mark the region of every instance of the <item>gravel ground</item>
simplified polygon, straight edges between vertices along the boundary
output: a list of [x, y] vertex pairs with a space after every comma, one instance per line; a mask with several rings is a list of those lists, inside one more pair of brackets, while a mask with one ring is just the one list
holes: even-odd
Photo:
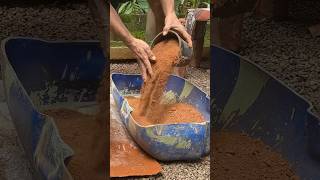
[[320, 37], [316, 38], [312, 37], [307, 28], [313, 24], [320, 23], [320, 1], [312, 0], [300, 1], [294, 0], [290, 7], [290, 17], [288, 21], [277, 22], [266, 19], [261, 19], [250, 17], [246, 18], [244, 24], [243, 41], [244, 39], [243, 47], [244, 47], [240, 54], [259, 65], [310, 101], [315, 107], [314, 111], [320, 115]]
[[[26, 36], [39, 38], [43, 38], [49, 40], [60, 40], [64, 39], [71, 40], [78, 40], [97, 39], [95, 24], [92, 19], [89, 11], [85, 4], [70, 4], [58, 7], [54, 4], [31, 6], [19, 6], [19, 2], [15, 4], [0, 5], [0, 40], [9, 36]], [[2, 176], [7, 176], [11, 180], [31, 180], [31, 176], [29, 170], [29, 164], [18, 141], [17, 135], [12, 122], [3, 120], [0, 121], [0, 167], [5, 166], [0, 169], [0, 180], [3, 180]], [[163, 164], [163, 172], [162, 176], [157, 176], [156, 179], [209, 179], [209, 156], [202, 161], [195, 163], [168, 163]], [[195, 75], [189, 76], [189, 80], [196, 81], [199, 77], [203, 77], [204, 81], [198, 80], [198, 85], [207, 92], [209, 92], [209, 81], [207, 70], [192, 69], [188, 69]], [[111, 69], [117, 72], [129, 72], [124, 69], [130, 69], [132, 73], [138, 72], [136, 64], [125, 65], [118, 64], [116, 65], [111, 65]], [[124, 71], [117, 71], [122, 69]], [[195, 76], [197, 74], [200, 76]]]

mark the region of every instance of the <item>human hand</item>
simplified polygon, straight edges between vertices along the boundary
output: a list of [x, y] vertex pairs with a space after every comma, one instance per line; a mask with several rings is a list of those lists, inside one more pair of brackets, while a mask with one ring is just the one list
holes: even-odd
[[166, 35], [170, 29], [173, 29], [177, 31], [188, 44], [189, 47], [192, 47], [192, 42], [191, 37], [187, 32], [185, 28], [181, 23], [177, 17], [174, 13], [167, 15], [165, 19], [165, 25], [163, 29], [163, 35]]
[[137, 59], [141, 72], [143, 80], [146, 81], [148, 78], [153, 76], [153, 73], [150, 61], [155, 61], [156, 59], [156, 58], [151, 50], [149, 45], [145, 42], [142, 40], [136, 38], [132, 38], [132, 40], [131, 41], [127, 43], [128, 48], [133, 52]]

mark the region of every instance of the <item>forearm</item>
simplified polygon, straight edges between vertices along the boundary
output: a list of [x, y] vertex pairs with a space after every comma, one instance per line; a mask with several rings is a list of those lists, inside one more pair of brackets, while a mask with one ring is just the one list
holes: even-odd
[[129, 31], [125, 26], [122, 21], [115, 9], [114, 9], [112, 5], [110, 5], [110, 25], [111, 29], [116, 35], [120, 37], [122, 41], [126, 44], [130, 44], [133, 40], [134, 38]]
[[175, 15], [175, 7], [174, 0], [160, 0], [165, 17], [166, 16], [171, 15]]

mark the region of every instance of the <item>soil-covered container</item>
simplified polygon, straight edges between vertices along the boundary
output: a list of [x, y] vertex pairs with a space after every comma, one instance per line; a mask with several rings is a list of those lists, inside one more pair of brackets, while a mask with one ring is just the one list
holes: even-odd
[[152, 48], [157, 44], [162, 41], [170, 39], [175, 39], [177, 40], [179, 44], [180, 50], [177, 62], [177, 66], [184, 66], [188, 64], [189, 64], [190, 61], [192, 56], [192, 48], [188, 46], [187, 42], [182, 39], [180, 35], [176, 32], [172, 30], [169, 30], [167, 35], [164, 36], [162, 31], [161, 33], [160, 33], [153, 39], [151, 47]]
[[212, 116], [214, 127], [213, 133], [224, 130], [245, 133], [254, 138], [260, 139], [275, 151], [280, 153], [284, 159], [288, 161], [297, 175], [302, 179], [318, 179], [320, 175], [320, 118], [311, 112], [312, 105], [301, 96], [258, 66], [236, 54], [216, 46], [211, 46], [211, 96], [212, 100], [211, 104]]
[[139, 96], [140, 91], [143, 81], [140, 75], [116, 74], [112, 74], [111, 79], [111, 90], [119, 111], [122, 120], [130, 134], [138, 145], [145, 151], [153, 157], [159, 160], [165, 161], [182, 160], [193, 160], [198, 159], [208, 154], [210, 149], [210, 100], [208, 95], [192, 84], [184, 79], [177, 76], [171, 75], [167, 83], [163, 98], [164, 102], [168, 102], [172, 103], [179, 102], [187, 103], [193, 106], [203, 115], [205, 122], [199, 123], [181, 123], [165, 124], [141, 125], [134, 120], [131, 114], [133, 109], [125, 98], [127, 96]]
[[5, 96], [12, 119], [18, 134], [19, 139], [26, 154], [31, 163], [34, 172], [33, 179], [45, 180], [48, 179], [72, 179], [71, 175], [66, 167], [68, 160], [74, 153], [72, 149], [62, 139], [53, 118], [42, 113], [46, 109], [50, 106], [54, 106], [58, 107], [66, 105], [83, 105], [88, 106], [96, 104], [96, 95], [105, 65], [106, 61], [99, 43], [90, 41], [68, 42], [52, 42], [35, 39], [15, 37], [3, 40], [1, 46], [1, 69], [3, 76], [5, 91]]

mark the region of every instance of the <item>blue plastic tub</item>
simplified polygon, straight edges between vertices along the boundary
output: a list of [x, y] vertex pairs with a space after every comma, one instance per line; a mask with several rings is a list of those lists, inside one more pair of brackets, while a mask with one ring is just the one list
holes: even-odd
[[169, 102], [183, 102], [191, 104], [199, 110], [205, 118], [205, 122], [201, 123], [166, 124], [160, 124], [145, 126], [139, 125], [131, 116], [132, 109], [125, 98], [125, 96], [139, 94], [142, 83], [142, 79], [140, 75], [116, 74], [112, 74], [111, 79], [112, 79], [111, 90], [114, 98], [119, 110], [122, 119], [127, 129], [137, 144], [154, 158], [164, 161], [183, 160], [193, 160], [201, 158], [209, 153], [210, 145], [210, 99], [203, 91], [184, 79], [173, 75], [169, 79], [164, 94], [164, 99]]
[[1, 46], [1, 69], [3, 77], [5, 90], [5, 94], [9, 110], [21, 143], [34, 169], [34, 179], [39, 179], [44, 180], [48, 179], [53, 180], [72, 179], [65, 165], [65, 160], [73, 154], [72, 149], [66, 144], [62, 140], [52, 118], [39, 112], [47, 106], [54, 105], [58, 106], [65, 103], [80, 104], [95, 104], [95, 96], [106, 62], [98, 42], [50, 42], [37, 39], [23, 38], [16, 37], [3, 40]]
[[276, 79], [256, 65], [231, 52], [212, 45], [211, 50], [212, 65], [211, 70], [211, 81], [212, 115], [214, 128], [218, 130], [223, 129], [240, 132], [244, 132], [256, 138], [259, 138], [279, 152], [289, 161], [298, 175], [303, 179], [320, 179], [320, 119], [310, 112], [312, 108], [311, 104], [298, 94], [289, 88], [283, 83]]

